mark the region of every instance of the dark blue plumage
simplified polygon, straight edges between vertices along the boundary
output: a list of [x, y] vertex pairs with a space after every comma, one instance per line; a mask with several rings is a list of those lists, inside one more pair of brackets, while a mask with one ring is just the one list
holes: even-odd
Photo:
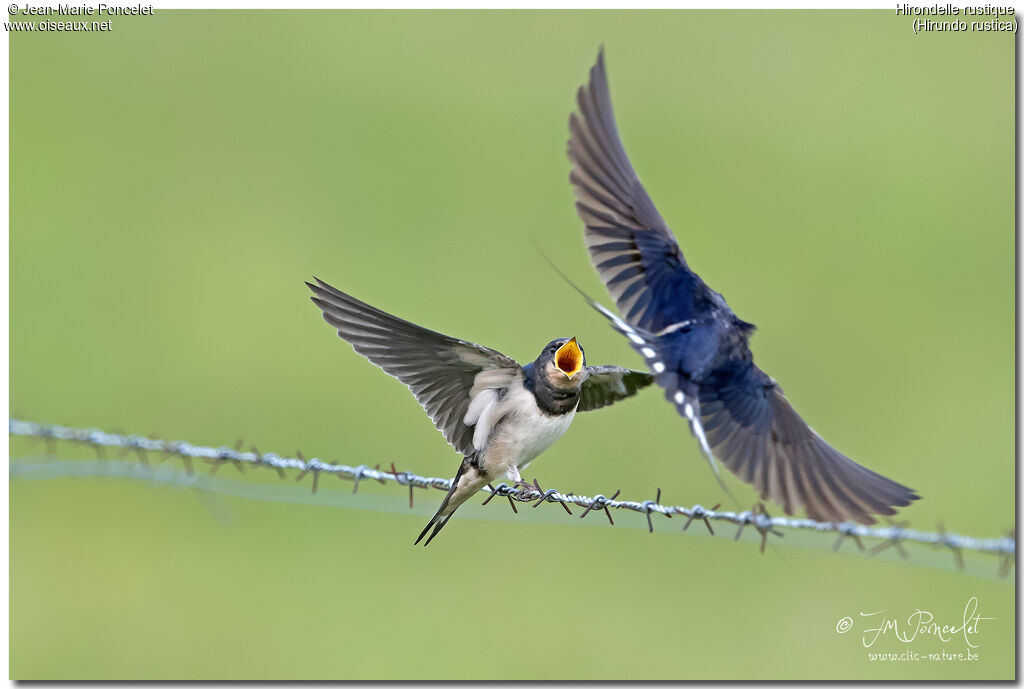
[[780, 502], [788, 515], [802, 506], [813, 519], [874, 523], [873, 514], [891, 514], [919, 497], [911, 490], [852, 461], [826, 443], [792, 409], [778, 384], [755, 365], [748, 343], [755, 327], [735, 316], [724, 299], [690, 269], [671, 230], [660, 215], [629, 162], [617, 130], [611, 104], [602, 51], [590, 73], [590, 81], [577, 92], [578, 114], [571, 115], [568, 154], [574, 166], [569, 178], [577, 194], [577, 210], [586, 227], [584, 237], [593, 265], [618, 306], [619, 316], [591, 301], [643, 356], [669, 400], [686, 420], [714, 468], [714, 457], [768, 498]]

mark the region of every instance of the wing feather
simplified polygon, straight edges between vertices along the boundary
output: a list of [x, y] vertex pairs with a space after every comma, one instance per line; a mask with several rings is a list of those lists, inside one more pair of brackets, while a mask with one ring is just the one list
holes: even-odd
[[314, 295], [311, 300], [321, 309], [324, 318], [355, 351], [406, 385], [449, 443], [459, 452], [468, 455], [474, 451], [473, 428], [488, 405], [480, 403], [468, 414], [473, 399], [484, 391], [506, 388], [522, 380], [522, 369], [514, 360], [492, 349], [423, 328], [366, 304], [314, 277], [317, 284], [306, 283]]
[[700, 387], [701, 424], [710, 429], [707, 435], [713, 453], [741, 479], [753, 485], [764, 498], [780, 502], [788, 515], [802, 506], [810, 517], [826, 521], [852, 521], [874, 524], [873, 514], [889, 515], [918, 498], [914, 491], [854, 462], [831, 446], [808, 426], [787, 401], [779, 387], [751, 362], [746, 368], [735, 372], [730, 378], [716, 380]]
[[651, 374], [615, 366], [587, 366], [587, 375], [582, 384], [580, 401], [576, 411], [580, 412], [593, 410], [612, 404], [635, 394], [641, 389], [651, 384], [655, 380]]
[[[708, 288], [688, 267], [675, 238], [640, 181], [627, 156], [618, 131], [611, 102], [602, 50], [590, 72], [589, 82], [577, 91], [578, 113], [570, 115], [568, 153], [574, 167], [569, 175], [577, 196], [576, 209], [586, 226], [585, 241], [593, 262], [624, 317], [631, 325], [653, 331], [692, 317], [694, 301]], [[632, 278], [637, 282], [622, 285], [622, 281]], [[626, 295], [627, 286], [634, 291]]]

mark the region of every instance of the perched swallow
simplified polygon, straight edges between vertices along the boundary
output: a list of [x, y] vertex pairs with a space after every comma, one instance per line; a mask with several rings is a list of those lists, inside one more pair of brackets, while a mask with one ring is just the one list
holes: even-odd
[[621, 318], [587, 298], [630, 342], [643, 357], [679, 413], [687, 419], [692, 432], [717, 475], [715, 456], [765, 498], [779, 502], [788, 515], [801, 507], [816, 521], [875, 523], [872, 514], [890, 515], [919, 497], [914, 491], [855, 463], [828, 444], [791, 408], [778, 384], [755, 365], [747, 342], [756, 327], [736, 317], [723, 298], [689, 268], [676, 240], [635, 173], [619, 137], [611, 103], [602, 48], [588, 83], [577, 91], [578, 113], [570, 115], [568, 153], [573, 166], [570, 177], [577, 199], [576, 208], [585, 225], [584, 238], [594, 267], [616, 303]]
[[424, 545], [429, 544], [461, 504], [494, 479], [505, 477], [522, 486], [521, 471], [565, 433], [577, 411], [591, 411], [628, 397], [654, 381], [650, 374], [613, 366], [587, 366], [584, 352], [575, 337], [555, 339], [546, 345], [536, 360], [523, 366], [498, 351], [417, 326], [364, 303], [315, 278], [317, 285], [306, 283], [315, 296], [311, 298], [340, 337], [350, 343], [355, 351], [407, 386], [447, 440], [464, 458], [445, 499], [414, 543], [419, 543], [433, 526], [433, 530]]

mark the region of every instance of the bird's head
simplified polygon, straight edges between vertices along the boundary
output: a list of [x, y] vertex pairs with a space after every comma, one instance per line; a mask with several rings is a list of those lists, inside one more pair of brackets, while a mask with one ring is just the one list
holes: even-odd
[[585, 355], [576, 338], [561, 338], [554, 340], [547, 345], [536, 360], [536, 367], [543, 372], [549, 382], [554, 386], [563, 388], [576, 386], [581, 380], [580, 374], [586, 366]]

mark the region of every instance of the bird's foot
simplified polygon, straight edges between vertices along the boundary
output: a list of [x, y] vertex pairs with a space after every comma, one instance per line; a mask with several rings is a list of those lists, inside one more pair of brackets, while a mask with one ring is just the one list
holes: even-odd
[[520, 478], [520, 479], [515, 482], [515, 487], [521, 490], [520, 497], [524, 498], [532, 492], [537, 492], [543, 494], [543, 490], [541, 490], [536, 479], [532, 482], [528, 482]]
[[546, 498], [547, 494], [541, 486], [536, 478], [531, 482], [527, 482], [517, 475], [514, 479], [510, 477], [513, 482], [511, 487], [518, 492], [514, 495], [508, 495], [510, 501], [514, 499], [520, 502], [536, 502], [535, 506], [541, 502]]

